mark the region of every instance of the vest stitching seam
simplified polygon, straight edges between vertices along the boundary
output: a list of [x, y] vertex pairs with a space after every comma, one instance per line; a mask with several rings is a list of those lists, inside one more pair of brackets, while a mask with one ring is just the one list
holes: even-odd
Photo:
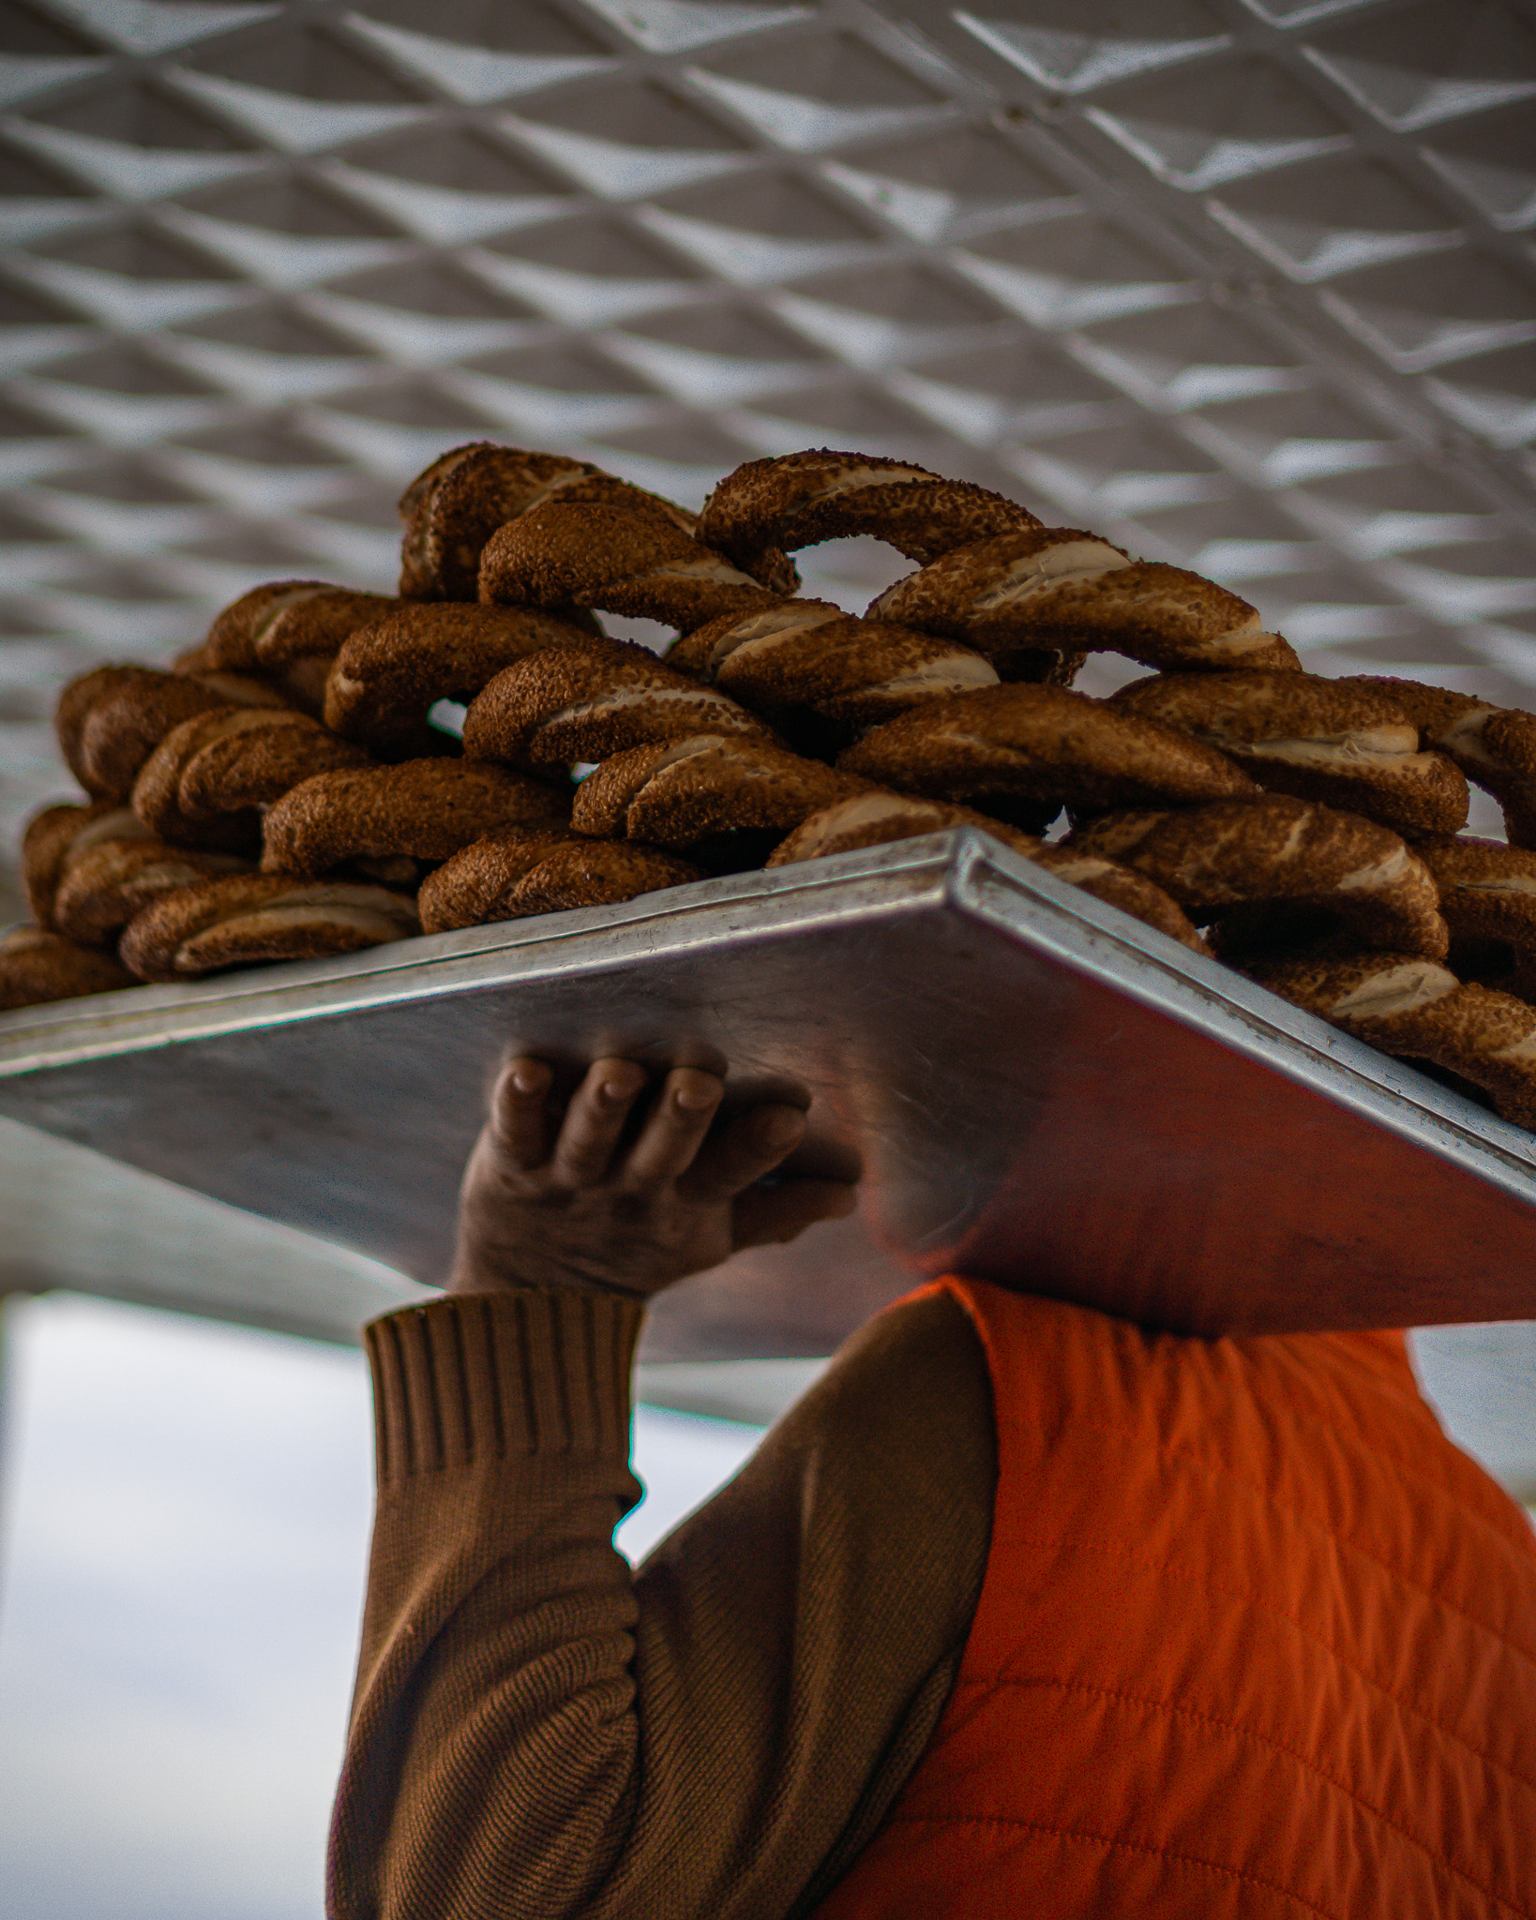
[[1176, 1851], [1166, 1846], [1016, 1817], [951, 1814], [896, 1813], [887, 1824], [1000, 1826], [1029, 1830], [1071, 1840], [1086, 1841], [1111, 1850], [1124, 1850], [1162, 1857], [1172, 1864], [1198, 1869], [1278, 1894], [1322, 1920], [1344, 1920], [1344, 1916], [1336, 1915], [1282, 1885], [1240, 1868]]
[[[1203, 1471], [1224, 1477], [1245, 1490], [1257, 1493], [1275, 1512], [1291, 1516], [1302, 1526], [1354, 1552], [1422, 1596], [1440, 1604], [1536, 1668], [1536, 1653], [1492, 1623], [1474, 1614], [1438, 1588], [1415, 1580], [1403, 1568], [1375, 1553], [1356, 1538], [1310, 1517], [1294, 1503], [1278, 1500], [1261, 1481], [1246, 1476], [1218, 1456], [1204, 1457], [1186, 1444], [1157, 1441], [1154, 1451], [1161, 1459], [1182, 1461]], [[1128, 1425], [1072, 1415], [1073, 1429], [1086, 1429], [1110, 1436], [1119, 1435], [1145, 1445], [1145, 1437]], [[1016, 1427], [1038, 1442], [1041, 1430], [1011, 1416], [1003, 1416], [997, 1424]], [[1507, 1545], [1515, 1544], [1501, 1534]]]
[[1532, 1920], [1531, 1910], [1476, 1878], [1447, 1854], [1443, 1854], [1327, 1770], [1301, 1750], [1256, 1729], [1177, 1700], [1162, 1700], [1120, 1689], [1067, 1680], [1054, 1676], [1021, 1677], [1002, 1673], [958, 1678], [954, 1688], [1045, 1687], [1143, 1707], [1170, 1717], [1184, 1717], [1285, 1754], [1393, 1830], [1447, 1874], [1460, 1879], [1483, 1896], [1525, 1920]]
[[[1437, 1733], [1466, 1750], [1485, 1765], [1535, 1793], [1536, 1780], [1477, 1747], [1437, 1717], [1424, 1705], [1386, 1685], [1332, 1642], [1305, 1625], [1297, 1616], [1269, 1603], [1256, 1594], [1211, 1582], [1202, 1575], [1207, 1591], [1253, 1606], [1258, 1612], [1286, 1622], [1303, 1637], [1309, 1639], [1384, 1696], [1425, 1721]], [[1069, 1546], [1115, 1554], [1153, 1573], [1189, 1572], [1173, 1559], [1154, 1560], [1114, 1541], [1092, 1541], [1081, 1537], [1044, 1539], [1022, 1534], [1011, 1534], [1010, 1538], [1019, 1545], [1048, 1550]], [[982, 1611], [979, 1605], [972, 1632]]]

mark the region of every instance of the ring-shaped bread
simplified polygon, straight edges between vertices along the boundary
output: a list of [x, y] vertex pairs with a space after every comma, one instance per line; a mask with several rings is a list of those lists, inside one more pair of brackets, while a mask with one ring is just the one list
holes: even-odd
[[1032, 835], [964, 807], [875, 789], [837, 801], [809, 816], [780, 843], [765, 864], [772, 868], [962, 827], [984, 831], [1038, 865], [1196, 951], [1207, 951], [1201, 936], [1174, 901], [1145, 876], [1102, 857], [1063, 846], [1048, 846]]
[[69, 866], [97, 843], [154, 839], [129, 808], [113, 801], [90, 801], [83, 803], [60, 803], [43, 808], [28, 821], [22, 838], [21, 865], [23, 885], [31, 915], [41, 929], [57, 931], [52, 912], [58, 889]]
[[49, 929], [20, 925], [0, 935], [0, 1012], [132, 987], [134, 980], [113, 954], [78, 944]]
[[1357, 945], [1445, 958], [1450, 941], [1434, 878], [1422, 859], [1393, 831], [1357, 815], [1280, 794], [1174, 810], [1113, 813], [1074, 831], [1066, 844], [1135, 867], [1171, 895], [1200, 926], [1228, 910], [1278, 906], [1323, 918], [1326, 925], [1346, 928]]
[[751, 736], [704, 734], [665, 744], [634, 747], [605, 761], [577, 787], [571, 826], [594, 837], [632, 839], [694, 856], [706, 868], [759, 866], [775, 844], [812, 812], [850, 793], [865, 791], [869, 783]]
[[293, 786], [269, 807], [263, 820], [263, 869], [311, 877], [363, 865], [373, 877], [413, 885], [421, 863], [438, 864], [481, 837], [505, 828], [563, 826], [569, 817], [570, 791], [501, 767], [457, 758], [430, 758], [383, 766], [367, 766], [322, 772]]
[[1408, 836], [1455, 834], [1467, 822], [1468, 794], [1465, 776], [1445, 754], [1421, 748], [1421, 730], [1385, 690], [1338, 682], [1308, 673], [1242, 671], [1214, 674], [1158, 674], [1134, 683], [1111, 695], [1111, 704], [1199, 738], [1237, 761], [1262, 787], [1362, 813]]
[[418, 903], [423, 931], [430, 933], [560, 911], [611, 904], [700, 878], [700, 869], [671, 854], [631, 842], [594, 839], [567, 831], [528, 829], [496, 833], [464, 847], [422, 882]]
[[572, 607], [653, 620], [685, 632], [717, 618], [775, 606], [782, 597], [700, 541], [668, 516], [644, 505], [556, 501], [539, 506], [500, 527], [485, 544], [478, 583], [481, 601], [557, 609]]
[[[448, 451], [414, 480], [399, 503], [404, 526], [400, 595], [414, 599], [475, 600], [484, 546], [499, 528], [548, 500], [642, 507], [655, 511], [689, 534], [696, 517], [666, 500], [582, 460], [479, 441]], [[773, 591], [790, 592], [798, 582], [793, 568], [782, 553], [763, 556], [758, 575]]]
[[343, 642], [330, 669], [324, 697], [324, 723], [334, 731], [381, 754], [392, 755], [419, 737], [431, 708], [440, 700], [468, 704], [497, 674], [529, 654], [556, 646], [601, 653], [619, 644], [542, 610], [446, 602], [415, 604], [355, 631]]
[[531, 654], [497, 675], [470, 704], [464, 723], [463, 745], [466, 756], [550, 771], [599, 762], [635, 746], [664, 743], [704, 732], [737, 734], [766, 741], [772, 738], [764, 723], [727, 695], [670, 668], [642, 645], [612, 642], [600, 653], [562, 647]]
[[146, 981], [183, 980], [234, 967], [345, 954], [413, 935], [419, 930], [413, 895], [379, 885], [310, 879], [290, 875], [246, 874], [203, 881], [161, 897], [132, 919], [119, 945], [122, 960], [135, 976]]
[[1352, 675], [1336, 683], [1347, 687], [1375, 689], [1393, 698], [1420, 728], [1426, 744], [1439, 749], [1460, 767], [1468, 779], [1490, 793], [1501, 804], [1510, 843], [1536, 848], [1536, 714], [1491, 704], [1474, 697], [1403, 678]]
[[779, 725], [810, 715], [828, 723], [846, 739], [926, 701], [999, 683], [993, 664], [968, 647], [887, 623], [865, 620], [823, 600], [787, 599], [771, 607], [713, 621], [680, 638], [665, 655], [667, 665], [717, 688]]
[[90, 945], [112, 944], [136, 915], [162, 896], [209, 878], [252, 871], [252, 862], [238, 856], [197, 849], [178, 848], [152, 837], [144, 839], [104, 841], [88, 848], [70, 861], [55, 898], [54, 917], [58, 930], [68, 938]]
[[950, 552], [893, 584], [870, 604], [868, 615], [960, 640], [989, 656], [1009, 656], [1031, 650], [1116, 652], [1158, 670], [1299, 670], [1301, 663], [1285, 639], [1265, 629], [1256, 609], [1238, 596], [1189, 570], [1161, 562], [1138, 561], [1097, 536], [1079, 529], [1038, 527], [999, 535]]
[[765, 549], [795, 550], [841, 538], [871, 536], [921, 564], [955, 548], [1001, 533], [1038, 526], [1036, 517], [1008, 498], [976, 484], [948, 479], [921, 467], [886, 457], [826, 449], [814, 449], [746, 462], [723, 479], [707, 498], [697, 524], [700, 539], [750, 571]]
[[367, 757], [358, 746], [338, 738], [315, 721], [296, 711], [226, 707], [195, 716], [167, 734], [143, 765], [132, 791], [134, 813], [155, 833], [171, 843], [237, 852], [252, 851], [259, 838], [259, 813], [295, 785], [321, 771], [367, 764]]
[[260, 680], [231, 673], [170, 673], [146, 667], [126, 665], [100, 667], [66, 684], [57, 706], [54, 727], [66, 764], [91, 798], [125, 802], [146, 759], [170, 730], [198, 714], [232, 706], [289, 710], [292, 703], [275, 687]]
[[1536, 1125], [1536, 1009], [1511, 995], [1474, 984], [1462, 984], [1448, 968], [1410, 952], [1367, 952], [1322, 959], [1247, 963], [1243, 969], [1267, 989], [1391, 1055], [1430, 1062], [1486, 1091], [1501, 1116], [1525, 1127]]
[[1130, 806], [1193, 804], [1256, 792], [1252, 779], [1217, 750], [1168, 727], [1064, 688], [1009, 684], [930, 702], [872, 731], [839, 756], [838, 767], [897, 790], [971, 805], [1030, 827], [1046, 825], [1064, 805], [1078, 811]]

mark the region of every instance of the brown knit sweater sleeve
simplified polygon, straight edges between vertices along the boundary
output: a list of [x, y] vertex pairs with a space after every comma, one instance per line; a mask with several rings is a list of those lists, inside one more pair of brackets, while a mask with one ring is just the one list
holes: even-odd
[[635, 1574], [611, 1545], [614, 1526], [642, 1491], [629, 1468], [630, 1365], [642, 1310], [596, 1293], [531, 1291], [455, 1296], [390, 1315], [366, 1330], [377, 1407], [378, 1499], [353, 1718], [333, 1819], [327, 1903], [334, 1920], [772, 1920], [809, 1911], [867, 1842], [926, 1745], [949, 1691], [985, 1569], [995, 1471], [989, 1385], [981, 1349], [961, 1308], [937, 1294], [878, 1315], [766, 1438], [739, 1476], [665, 1539]]

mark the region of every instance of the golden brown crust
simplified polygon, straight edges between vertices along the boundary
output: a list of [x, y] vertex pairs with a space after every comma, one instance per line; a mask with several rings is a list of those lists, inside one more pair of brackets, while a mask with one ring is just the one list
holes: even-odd
[[1216, 674], [1162, 674], [1134, 683], [1113, 695], [1110, 704], [1188, 733], [1227, 754], [1266, 788], [1356, 811], [1410, 836], [1456, 833], [1467, 821], [1468, 795], [1465, 777], [1446, 755], [1421, 749], [1419, 727], [1385, 689], [1343, 684], [1306, 673], [1239, 671]]
[[463, 848], [424, 881], [418, 901], [423, 930], [428, 933], [584, 907], [613, 904], [701, 877], [698, 868], [658, 849], [557, 831], [515, 831], [491, 835]]
[[721, 481], [706, 501], [699, 520], [699, 537], [746, 568], [766, 546], [793, 550], [839, 538], [873, 536], [920, 563], [993, 534], [1039, 525], [1034, 516], [1016, 503], [979, 485], [946, 479], [923, 468], [884, 457], [824, 448], [746, 462]]
[[960, 827], [970, 827], [986, 832], [1040, 866], [1197, 951], [1207, 952], [1204, 941], [1176, 903], [1144, 876], [1104, 858], [1065, 847], [1044, 845], [1038, 838], [964, 807], [874, 789], [836, 802], [808, 817], [776, 848], [765, 864], [771, 868]]
[[1244, 968], [1263, 986], [1389, 1054], [1429, 1062], [1484, 1089], [1502, 1116], [1528, 1128], [1536, 1123], [1536, 1009], [1507, 994], [1478, 985], [1461, 984], [1450, 970], [1410, 953], [1364, 953], [1322, 961], [1257, 962]]
[[467, 703], [502, 670], [531, 653], [555, 646], [602, 653], [619, 644], [542, 610], [451, 603], [415, 604], [355, 631], [344, 641], [329, 672], [324, 701], [324, 721], [332, 730], [382, 753], [392, 753], [419, 737], [430, 708], [441, 699]]
[[23, 925], [0, 935], [0, 1012], [132, 987], [134, 980], [113, 955], [75, 943], [52, 931]]
[[717, 687], [752, 710], [776, 720], [810, 712], [850, 736], [933, 699], [999, 683], [994, 667], [970, 648], [888, 623], [864, 620], [824, 601], [787, 599], [772, 607], [711, 622], [680, 639], [667, 653], [667, 664]]
[[727, 696], [670, 669], [644, 647], [611, 641], [602, 653], [566, 648], [532, 654], [495, 676], [470, 705], [464, 725], [464, 752], [471, 759], [497, 760], [534, 769], [562, 769], [603, 760], [636, 745], [666, 742], [706, 731], [770, 739], [764, 723]]
[[1022, 807], [1052, 818], [1062, 805], [1083, 809], [1152, 804], [1192, 804], [1256, 791], [1249, 777], [1217, 751], [1174, 730], [1063, 688], [1008, 684], [929, 703], [869, 733], [839, 757], [839, 767], [897, 789], [973, 805], [985, 812]]
[[61, 880], [69, 864], [91, 846], [105, 840], [129, 840], [147, 838], [149, 834], [130, 809], [111, 801], [98, 801], [82, 804], [66, 803], [47, 807], [32, 817], [25, 829], [22, 847], [22, 876], [29, 907], [40, 928], [55, 930], [54, 903]]
[[133, 788], [132, 803], [136, 815], [162, 839], [178, 844], [238, 852], [252, 850], [259, 835], [259, 810], [314, 773], [368, 763], [361, 749], [336, 737], [310, 718], [291, 710], [225, 708], [197, 715], [169, 732], [145, 763]]
[[847, 794], [865, 790], [866, 782], [772, 745], [744, 737], [702, 735], [669, 744], [635, 747], [606, 761], [578, 787], [571, 820], [577, 831], [597, 837], [635, 839], [673, 850], [688, 851], [729, 835], [785, 834], [814, 811]]
[[65, 762], [92, 798], [125, 801], [145, 760], [169, 731], [191, 717], [223, 706], [242, 705], [286, 709], [289, 703], [281, 691], [261, 681], [240, 676], [167, 673], [139, 666], [106, 666], [68, 683], [56, 710], [56, 731]]
[[1194, 572], [1160, 562], [1132, 561], [1122, 550], [1081, 529], [1037, 528], [1000, 535], [948, 553], [888, 588], [869, 606], [869, 615], [956, 638], [991, 656], [1032, 648], [1118, 652], [1157, 669], [1299, 671], [1300, 661], [1282, 637], [1265, 631], [1252, 605]]
[[1445, 958], [1450, 942], [1434, 879], [1424, 861], [1388, 829], [1358, 816], [1278, 794], [1216, 803], [1179, 812], [1139, 811], [1112, 814], [1072, 833], [1067, 845], [1135, 867], [1171, 895], [1200, 924], [1230, 909], [1279, 903], [1321, 914], [1353, 933], [1357, 944]]
[[451, 758], [436, 758], [323, 772], [292, 787], [268, 809], [264, 823], [263, 870], [310, 876], [325, 874], [352, 863], [384, 860], [443, 861], [471, 842], [505, 827], [563, 825], [569, 815], [569, 791], [500, 767]]
[[1437, 882], [1442, 911], [1455, 942], [1502, 942], [1522, 953], [1536, 955], [1536, 852], [1473, 836], [1426, 841], [1417, 848]]
[[1470, 696], [1406, 679], [1356, 675], [1335, 684], [1385, 692], [1399, 704], [1419, 726], [1426, 744], [1439, 749], [1459, 766], [1467, 778], [1493, 795], [1501, 803], [1509, 841], [1518, 846], [1536, 846], [1536, 714], [1496, 706]]
[[866, 790], [833, 801], [802, 820], [774, 850], [764, 864], [771, 869], [963, 827], [984, 831], [1027, 858], [1035, 858], [1044, 845], [1038, 837], [971, 809], [870, 786]]
[[83, 944], [104, 945], [113, 942], [133, 917], [161, 896], [208, 878], [251, 870], [249, 862], [235, 855], [172, 847], [153, 837], [110, 840], [91, 845], [71, 859], [57, 891], [54, 918], [59, 932]]
[[685, 631], [722, 616], [775, 605], [780, 597], [699, 541], [672, 518], [653, 508], [625, 503], [577, 503], [555, 500], [534, 508], [498, 529], [484, 547], [478, 583], [481, 600], [556, 609], [569, 606], [652, 619]]
[[124, 933], [120, 951], [123, 961], [138, 978], [149, 981], [181, 980], [232, 967], [343, 954], [414, 934], [418, 928], [412, 896], [376, 885], [307, 880], [289, 875], [252, 874], [207, 880], [165, 895], [138, 914]]
[[387, 616], [400, 602], [389, 596], [354, 590], [319, 581], [289, 579], [260, 585], [238, 598], [217, 615], [202, 645], [201, 658], [214, 667], [256, 672], [281, 670], [305, 660], [332, 659], [347, 636], [360, 626]]

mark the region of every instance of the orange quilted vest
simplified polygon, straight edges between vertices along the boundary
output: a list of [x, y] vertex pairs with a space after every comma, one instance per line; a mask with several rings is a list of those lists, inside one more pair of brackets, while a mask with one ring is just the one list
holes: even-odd
[[1357, 1920], [1503, 1920], [1536, 1913], [1536, 1538], [1519, 1508], [1444, 1435], [1418, 1392], [1400, 1333], [1338, 1334], [1202, 1341], [1152, 1333], [1096, 1312], [961, 1279], [940, 1281], [971, 1313], [987, 1352], [997, 1407], [998, 1481], [988, 1568], [955, 1687], [930, 1746], [871, 1844], [817, 1912], [828, 1920]]

